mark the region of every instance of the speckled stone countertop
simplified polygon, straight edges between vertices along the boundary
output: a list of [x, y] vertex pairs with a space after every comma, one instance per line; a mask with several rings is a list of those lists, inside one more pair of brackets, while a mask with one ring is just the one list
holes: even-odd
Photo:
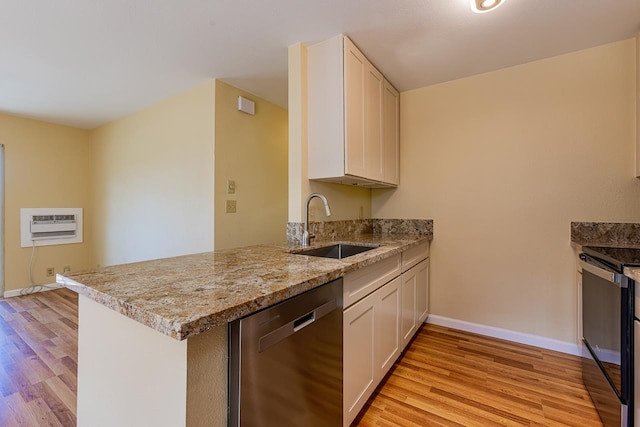
[[[340, 277], [350, 272], [401, 252], [426, 240], [431, 240], [432, 236], [373, 234], [351, 236], [338, 241], [355, 244], [378, 244], [378, 248], [340, 260], [306, 256], [289, 253], [301, 247], [293, 245], [263, 245], [112, 266], [65, 276], [57, 274], [57, 283], [175, 339], [181, 340], [242, 317]], [[312, 247], [323, 247], [337, 242], [316, 242]]]
[[599, 246], [632, 247], [640, 247], [640, 223], [616, 223], [594, 222], [571, 222], [571, 242], [577, 246], [586, 246], [590, 245]]

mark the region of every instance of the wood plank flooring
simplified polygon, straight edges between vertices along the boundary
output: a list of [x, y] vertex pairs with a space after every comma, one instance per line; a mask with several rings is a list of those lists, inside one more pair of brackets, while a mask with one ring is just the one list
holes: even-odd
[[364, 427], [415, 426], [602, 426], [598, 415], [581, 380], [580, 362], [578, 357], [432, 325], [425, 325], [370, 399], [353, 424]]
[[[602, 426], [581, 380], [579, 359], [572, 356], [426, 324], [416, 336], [413, 342], [369, 401], [353, 425], [382, 427], [399, 426]], [[0, 300], [0, 426], [75, 426], [77, 367], [77, 294], [64, 289]]]
[[44, 426], [76, 426], [77, 344], [77, 294], [65, 289], [0, 300], [0, 426], [6, 427], [19, 426], [37, 427]]

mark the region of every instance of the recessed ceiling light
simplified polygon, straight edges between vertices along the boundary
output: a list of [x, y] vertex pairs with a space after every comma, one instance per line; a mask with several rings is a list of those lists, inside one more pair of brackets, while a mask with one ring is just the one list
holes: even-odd
[[473, 12], [478, 13], [483, 13], [488, 12], [494, 10], [498, 7], [503, 4], [505, 0], [470, 0]]

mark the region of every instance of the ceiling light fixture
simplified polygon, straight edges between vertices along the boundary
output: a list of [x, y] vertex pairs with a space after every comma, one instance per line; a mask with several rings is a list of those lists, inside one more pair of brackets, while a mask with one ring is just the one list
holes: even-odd
[[470, 0], [473, 12], [478, 13], [483, 13], [488, 12], [494, 10], [504, 3], [505, 0]]

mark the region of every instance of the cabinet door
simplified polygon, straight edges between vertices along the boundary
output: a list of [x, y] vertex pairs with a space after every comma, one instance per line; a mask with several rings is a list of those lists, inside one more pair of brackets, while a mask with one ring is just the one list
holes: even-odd
[[366, 65], [365, 78], [364, 103], [365, 109], [364, 134], [366, 179], [367, 178], [379, 181], [384, 181], [384, 170], [383, 166], [384, 150], [384, 142], [382, 130], [384, 78], [368, 61]]
[[419, 327], [426, 319], [428, 315], [429, 301], [429, 291], [428, 287], [429, 281], [429, 259], [425, 259], [413, 268], [417, 269], [416, 274], [416, 307], [417, 327]]
[[400, 334], [401, 292], [400, 290], [402, 278], [398, 277], [376, 292], [377, 296], [375, 319], [375, 350], [374, 359], [377, 372], [376, 379], [376, 384], [380, 382], [399, 356], [401, 352], [401, 346], [402, 342]]
[[402, 348], [404, 349], [415, 333], [417, 327], [416, 320], [416, 298], [418, 274], [416, 266], [402, 274], [402, 287], [401, 291], [402, 307], [401, 332], [402, 338]]
[[383, 138], [383, 166], [384, 174], [383, 181], [395, 185], [399, 185], [399, 93], [386, 79], [384, 83], [383, 108], [383, 118], [382, 122]]
[[374, 358], [374, 329], [377, 293], [374, 292], [345, 310], [343, 314], [343, 336], [344, 340], [343, 351], [343, 376], [344, 386], [343, 425], [349, 426], [378, 384], [375, 380], [376, 374]]
[[364, 129], [365, 123], [365, 101], [364, 96], [368, 62], [364, 56], [349, 39], [344, 38], [344, 80], [345, 146], [345, 174], [366, 177], [366, 150]]

